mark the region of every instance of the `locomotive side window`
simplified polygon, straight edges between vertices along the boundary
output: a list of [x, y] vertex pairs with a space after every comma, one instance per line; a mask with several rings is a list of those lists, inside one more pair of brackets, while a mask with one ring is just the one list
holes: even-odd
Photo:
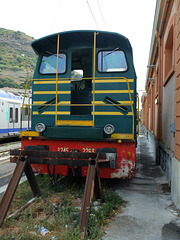
[[[56, 72], [57, 58], [57, 54], [52, 54], [54, 55], [44, 56], [43, 56], [41, 61], [40, 68], [39, 70], [41, 74], [55, 74]], [[60, 53], [58, 59], [58, 73], [60, 73], [61, 74], [66, 72], [66, 55], [64, 53]]]
[[127, 70], [127, 63], [124, 52], [123, 51], [119, 51], [113, 50], [111, 51], [102, 51], [98, 53], [98, 71], [103, 72], [122, 72]]

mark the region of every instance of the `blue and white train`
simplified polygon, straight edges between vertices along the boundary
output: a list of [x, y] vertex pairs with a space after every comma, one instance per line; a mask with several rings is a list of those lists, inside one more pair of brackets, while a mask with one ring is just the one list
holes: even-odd
[[[22, 117], [22, 122], [21, 119], [21, 110], [23, 101], [23, 97], [22, 96], [18, 96], [12, 93], [3, 91], [4, 90], [0, 90], [0, 139], [2, 139], [16, 137], [20, 136], [20, 133], [21, 127], [23, 131], [30, 129], [31, 125], [30, 118], [31, 120], [30, 113], [31, 115], [30, 111], [27, 106], [23, 108]], [[24, 102], [28, 104], [28, 98], [26, 98]]]

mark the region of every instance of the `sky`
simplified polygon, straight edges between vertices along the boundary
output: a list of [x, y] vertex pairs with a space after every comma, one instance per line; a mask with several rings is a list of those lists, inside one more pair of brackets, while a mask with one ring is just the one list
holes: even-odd
[[148, 61], [155, 10], [156, 0], [5, 0], [0, 2], [0, 27], [10, 29], [10, 30], [21, 31], [34, 38], [37, 39], [53, 33], [72, 30], [100, 30], [117, 32], [127, 37], [131, 44], [133, 49], [134, 61], [137, 77], [137, 90], [144, 90]]

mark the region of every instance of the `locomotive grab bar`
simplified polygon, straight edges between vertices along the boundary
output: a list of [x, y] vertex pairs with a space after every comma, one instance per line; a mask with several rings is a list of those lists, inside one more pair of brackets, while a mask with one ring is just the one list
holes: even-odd
[[[85, 80], [91, 80], [95, 83], [105, 82], [106, 83], [113, 81], [111, 82], [126, 82], [127, 84], [127, 90], [123, 90], [124, 93], [128, 93], [129, 95], [129, 100], [127, 101], [123, 101], [117, 103], [119, 104], [113, 103], [115, 102], [107, 104], [102, 101], [95, 101], [95, 95], [97, 92], [94, 86], [94, 91], [92, 91], [94, 95], [94, 98], [92, 102], [87, 104], [73, 104], [69, 102], [60, 102], [54, 103], [40, 102], [34, 102], [31, 104], [26, 104], [25, 101], [27, 90], [28, 85], [31, 81], [35, 84], [44, 84], [49, 83], [54, 84], [58, 83], [59, 84], [69, 83], [70, 84], [72, 80], [78, 80], [83, 78], [58, 78], [36, 79], [32, 79], [28, 80], [26, 84], [24, 97], [23, 99], [23, 103], [21, 111], [21, 132], [22, 130], [22, 117], [23, 107], [26, 106], [30, 107], [33, 106], [39, 106], [44, 107], [55, 106], [56, 108], [59, 106], [93, 106], [93, 107], [95, 111], [95, 106], [110, 106], [119, 107], [130, 106], [132, 112], [127, 114], [132, 116], [132, 133], [134, 136], [134, 122], [135, 124], [134, 117], [134, 111], [133, 107], [134, 101], [132, 101], [132, 99], [131, 94], [135, 92], [134, 91], [130, 89], [130, 87], [129, 83], [135, 81], [132, 79], [128, 79], [124, 77], [95, 77], [94, 79], [91, 77], [86, 77], [82, 79]], [[55, 91], [53, 92], [58, 94], [61, 92], [59, 91]], [[95, 112], [92, 111], [92, 115], [94, 114], [95, 116]], [[122, 90], [115, 90], [117, 92]], [[70, 94], [70, 91], [69, 93], [66, 94]], [[94, 121], [93, 124], [94, 126]]]

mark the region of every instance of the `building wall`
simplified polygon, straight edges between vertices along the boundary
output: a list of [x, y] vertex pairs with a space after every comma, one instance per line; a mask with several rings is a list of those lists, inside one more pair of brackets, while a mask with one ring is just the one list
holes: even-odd
[[141, 116], [140, 116], [142, 124], [147, 128], [147, 97], [145, 93], [144, 93], [141, 100], [142, 103]]
[[[180, 209], [180, 129], [180, 0], [170, 0], [166, 1], [162, 0], [157, 0], [153, 31], [151, 43], [149, 60], [148, 65], [153, 66], [147, 71], [146, 88], [147, 97], [143, 99], [142, 111], [143, 123], [147, 130], [149, 141], [152, 145], [153, 149], [157, 148], [156, 155], [156, 162], [160, 164], [167, 177], [168, 181], [171, 186], [171, 193], [172, 199], [178, 209]], [[148, 79], [152, 79], [156, 79], [150, 82]]]
[[176, 29], [176, 52], [177, 50], [176, 59], [176, 107], [175, 124], [175, 131], [176, 129], [175, 136], [175, 156], [179, 161], [180, 159], [180, 0], [177, 0], [177, 7], [176, 24], [177, 22]]
[[163, 101], [162, 107], [163, 105], [162, 114], [162, 141], [165, 145], [169, 147], [172, 152], [174, 152], [174, 146], [175, 142], [174, 135], [171, 131], [171, 124], [173, 124], [175, 120], [175, 81], [176, 79], [174, 74], [163, 88], [163, 98], [162, 103]]
[[163, 88], [162, 111], [162, 141], [165, 145], [169, 147], [172, 152], [174, 152], [175, 141], [174, 136], [175, 138], [174, 133], [171, 132], [171, 127], [175, 122], [175, 106], [176, 92], [175, 88], [176, 80], [176, 73], [175, 75], [176, 66], [175, 62], [176, 56], [175, 47], [176, 49], [176, 6], [177, 2], [176, 1], [172, 1], [173, 3], [171, 7], [171, 11], [169, 11], [169, 17], [167, 20], [166, 27], [164, 31], [163, 38], [163, 47], [164, 45], [163, 54]]
[[175, 85], [176, 90], [175, 119], [175, 146], [174, 157], [172, 163], [172, 174], [173, 174], [172, 178], [171, 187], [171, 193], [172, 199], [178, 209], [180, 209], [180, 0], [177, 0], [176, 22], [176, 71], [176, 87]]

